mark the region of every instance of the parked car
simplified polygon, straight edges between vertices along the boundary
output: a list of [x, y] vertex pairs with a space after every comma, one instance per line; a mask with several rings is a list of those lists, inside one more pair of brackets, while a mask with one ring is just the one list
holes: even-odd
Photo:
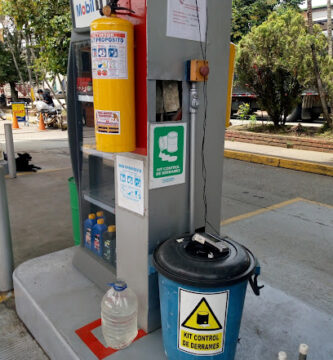
[[233, 88], [232, 98], [231, 115], [232, 116], [237, 113], [240, 105], [244, 103], [248, 103], [250, 106], [250, 113], [254, 113], [260, 109], [257, 102], [257, 95], [244, 88], [237, 86]]
[[302, 98], [300, 102], [291, 113], [287, 118], [287, 121], [294, 122], [299, 120], [311, 122], [317, 120], [322, 112], [323, 112], [319, 95], [315, 90], [308, 89], [302, 93]]

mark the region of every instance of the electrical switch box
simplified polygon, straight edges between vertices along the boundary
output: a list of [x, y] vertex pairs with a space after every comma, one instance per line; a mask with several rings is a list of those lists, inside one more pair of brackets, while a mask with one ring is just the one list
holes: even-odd
[[188, 67], [187, 72], [188, 78], [187, 80], [191, 82], [203, 82], [208, 80], [209, 68], [208, 64], [209, 65], [208, 61], [204, 60], [190, 60], [188, 63]]

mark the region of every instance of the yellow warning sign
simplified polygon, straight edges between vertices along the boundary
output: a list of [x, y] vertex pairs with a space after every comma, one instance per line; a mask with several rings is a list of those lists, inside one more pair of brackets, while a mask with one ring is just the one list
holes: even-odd
[[222, 327], [208, 303], [204, 297], [195, 308], [185, 321], [183, 322], [182, 326], [190, 329], [206, 331], [211, 330], [218, 330], [222, 329]]
[[180, 288], [179, 293], [178, 349], [187, 353], [202, 355], [213, 355], [222, 353], [224, 350], [224, 345], [226, 329], [226, 321], [227, 317], [229, 292], [227, 291], [212, 293], [208, 293], [196, 292]]
[[12, 103], [12, 111], [16, 116], [18, 121], [26, 121], [26, 117], [25, 104], [23, 103]]

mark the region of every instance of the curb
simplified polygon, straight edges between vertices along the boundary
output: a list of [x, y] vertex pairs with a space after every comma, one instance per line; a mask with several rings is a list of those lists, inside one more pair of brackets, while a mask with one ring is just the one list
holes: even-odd
[[250, 162], [271, 166], [283, 168], [300, 171], [312, 173], [329, 176], [333, 176], [333, 166], [319, 164], [317, 163], [308, 162], [276, 157], [270, 156], [251, 153], [231, 150], [225, 150], [223, 155], [227, 158]]

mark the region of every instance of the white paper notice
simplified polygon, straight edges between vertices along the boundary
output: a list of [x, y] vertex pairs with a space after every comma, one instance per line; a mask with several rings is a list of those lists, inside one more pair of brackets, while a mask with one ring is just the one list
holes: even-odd
[[117, 156], [117, 182], [118, 186], [117, 191], [117, 201], [119, 206], [144, 216], [144, 184], [143, 161], [130, 158], [122, 156]]
[[[205, 41], [206, 33], [207, 16], [206, 1], [208, 0], [168, 0], [167, 23], [167, 36], [196, 41]], [[198, 3], [198, 9], [196, 8]], [[200, 20], [200, 26], [198, 25]]]

